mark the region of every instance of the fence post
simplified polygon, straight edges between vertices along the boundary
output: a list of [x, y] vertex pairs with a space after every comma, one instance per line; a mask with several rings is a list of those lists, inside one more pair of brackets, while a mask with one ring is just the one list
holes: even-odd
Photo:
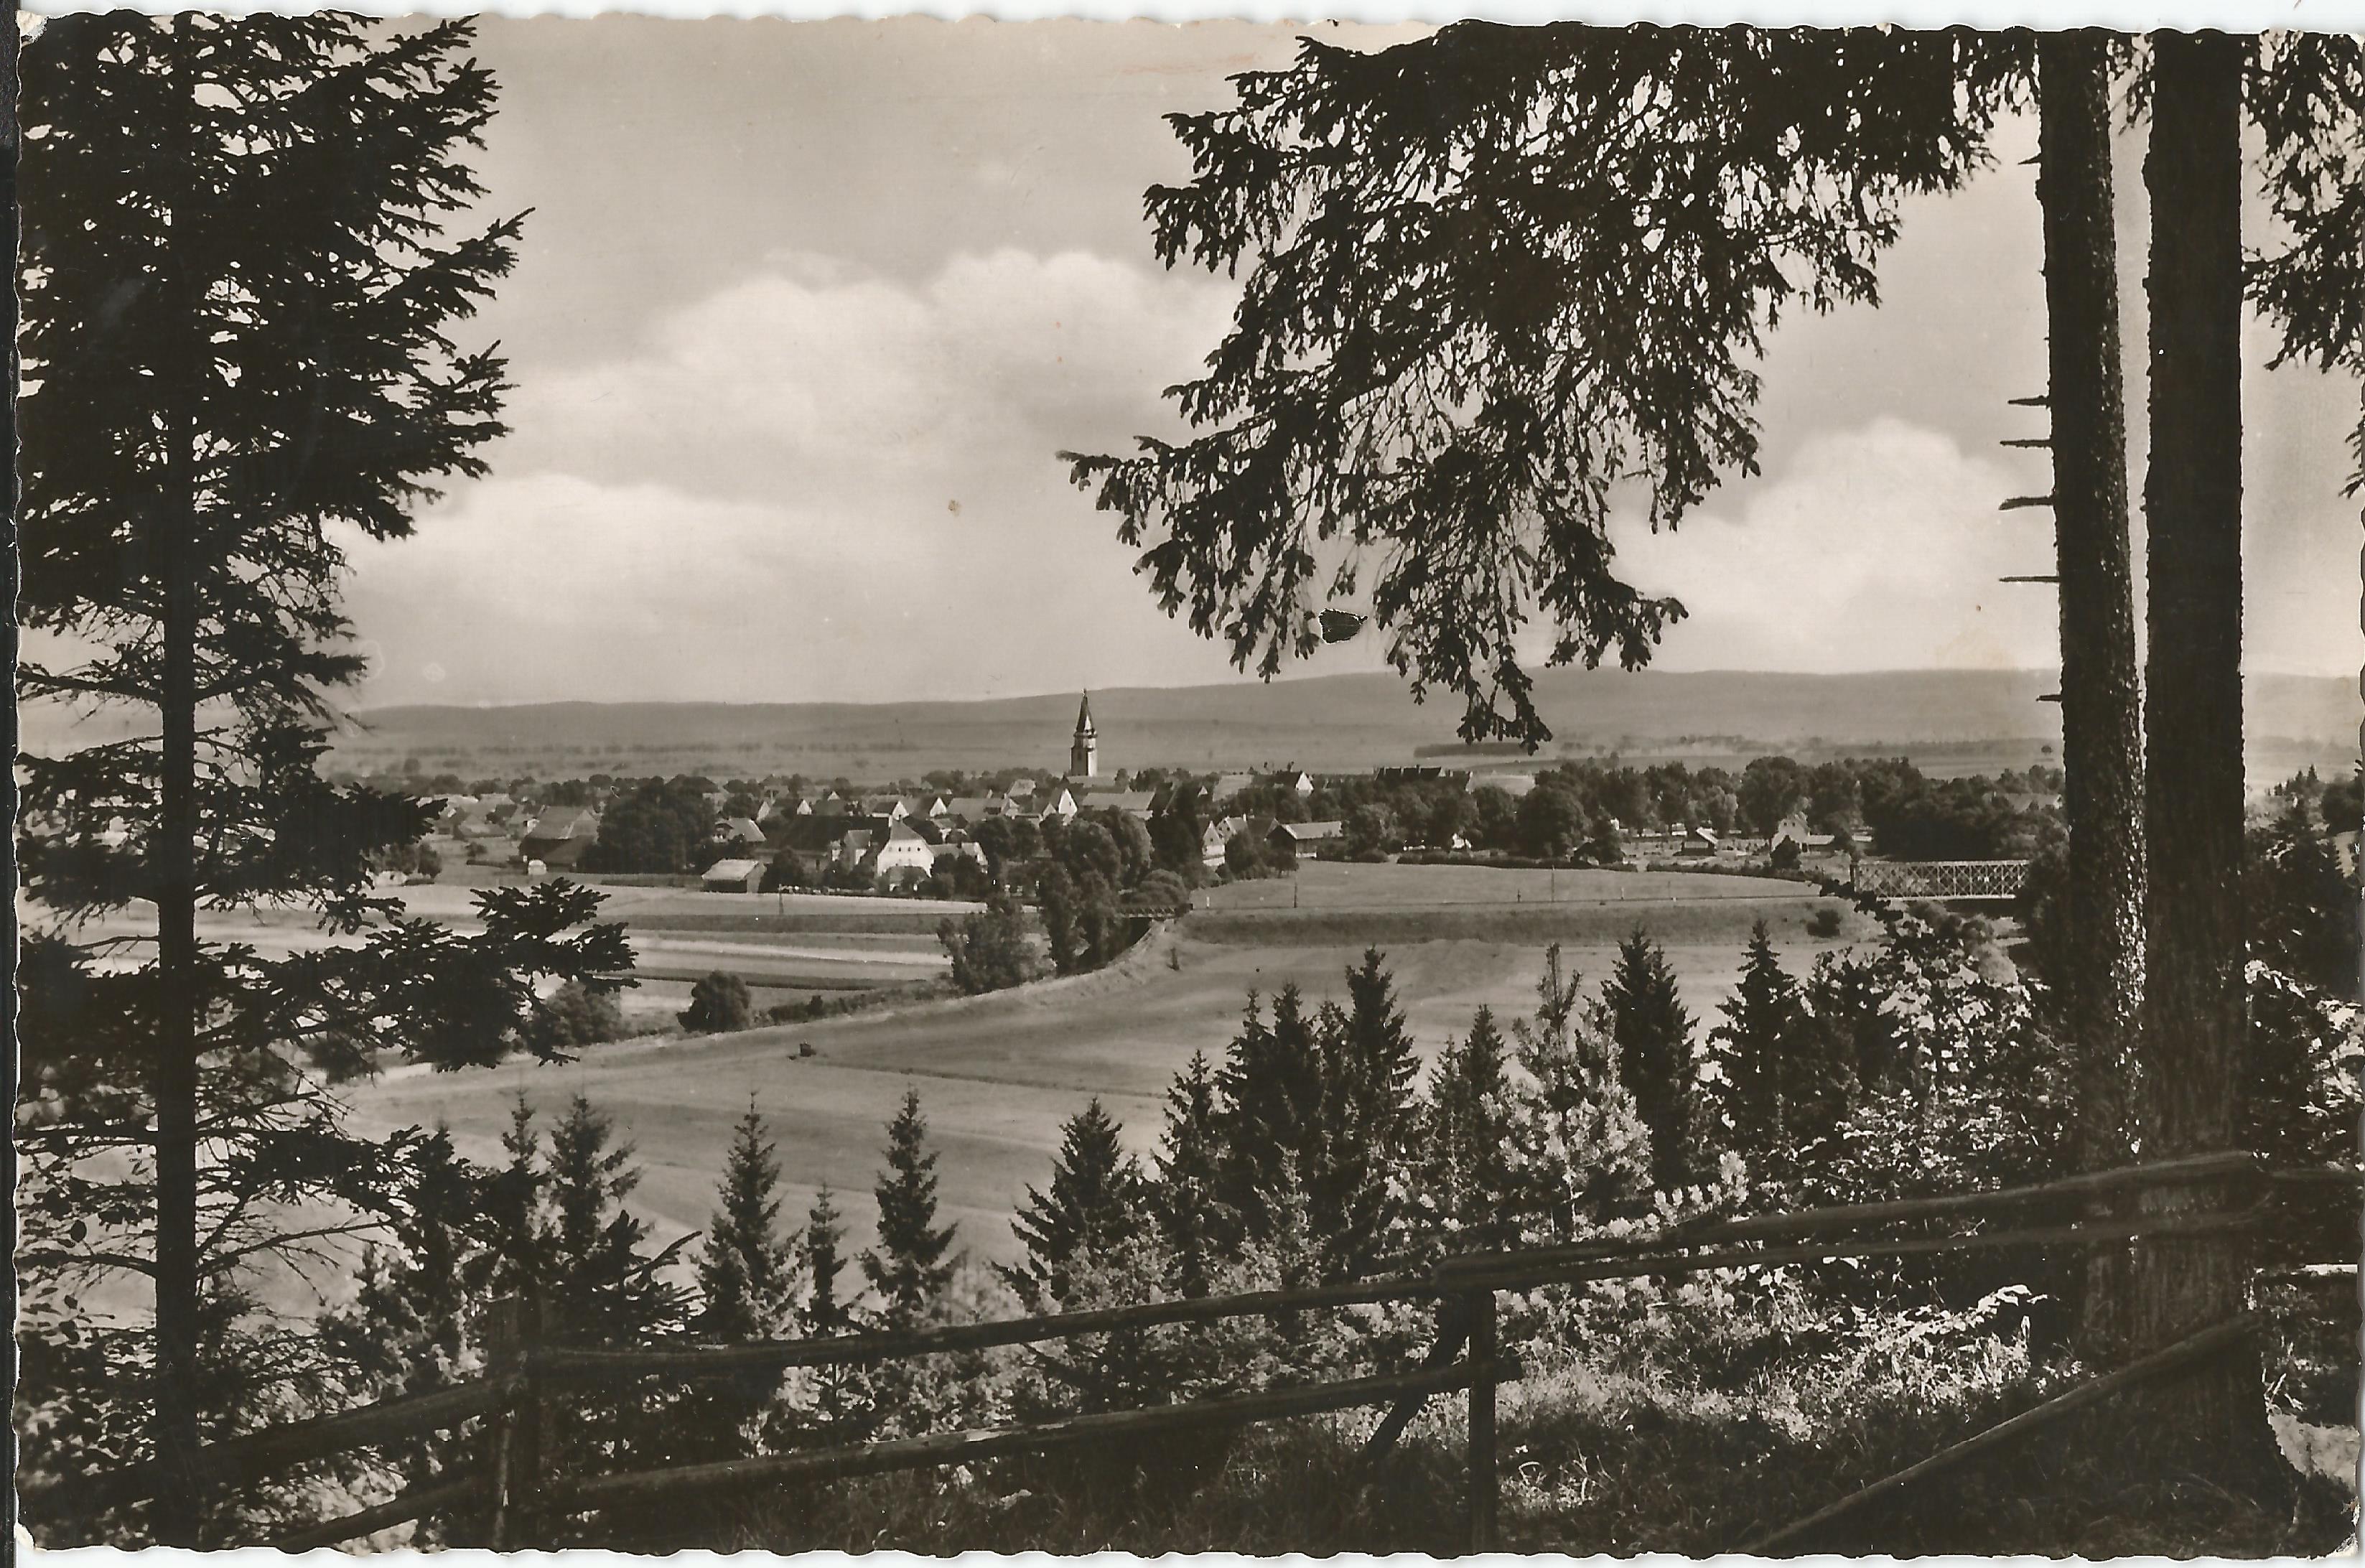
[[1497, 1544], [1497, 1498], [1496, 1407], [1496, 1388], [1488, 1370], [1498, 1353], [1495, 1292], [1488, 1287], [1470, 1293], [1465, 1308], [1469, 1360], [1479, 1370], [1468, 1391], [1469, 1549], [1474, 1554], [1493, 1551]]
[[491, 1543], [494, 1551], [514, 1551], [538, 1545], [541, 1528], [541, 1387], [531, 1350], [539, 1327], [538, 1302], [522, 1294], [499, 1297], [490, 1307], [488, 1341], [488, 1373], [501, 1385], [492, 1427], [493, 1500]]

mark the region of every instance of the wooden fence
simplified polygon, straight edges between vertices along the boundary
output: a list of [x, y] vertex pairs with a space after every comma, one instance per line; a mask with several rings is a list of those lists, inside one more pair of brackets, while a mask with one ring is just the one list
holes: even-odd
[[[497, 1549], [541, 1546], [553, 1520], [653, 1498], [673, 1499], [1079, 1448], [1112, 1439], [1225, 1428], [1356, 1407], [1388, 1406], [1365, 1457], [1383, 1454], [1429, 1399], [1458, 1392], [1467, 1399], [1467, 1536], [1473, 1551], [1496, 1546], [1496, 1390], [1521, 1372], [1496, 1344], [1496, 1294], [1595, 1281], [1853, 1259], [1915, 1257], [1983, 1249], [2118, 1244], [2142, 1238], [2220, 1234], [2258, 1226], [2293, 1185], [2328, 1183], [2353, 1193], [2359, 1178], [2348, 1170], [2271, 1171], [2254, 1155], [2230, 1153], [2189, 1157], [2008, 1190], [1689, 1222], [1644, 1237], [1453, 1257], [1428, 1270], [1313, 1287], [1165, 1301], [933, 1328], [722, 1346], [589, 1349], [534, 1344], [530, 1307], [514, 1298], [497, 1303], [485, 1378], [207, 1445], [197, 1457], [200, 1485], [230, 1490], [340, 1452], [387, 1446], [487, 1417], [488, 1464], [270, 1542], [287, 1549], [336, 1544], [426, 1517], [485, 1509]], [[1021, 1427], [948, 1433], [639, 1472], [590, 1475], [553, 1474], [542, 1442], [547, 1412], [617, 1379], [656, 1378], [683, 1383], [805, 1367], [871, 1364], [1116, 1331], [1418, 1299], [1438, 1303], [1438, 1335], [1423, 1364], [1411, 1370], [1162, 1406], [1083, 1415]], [[2254, 1331], [2247, 1318], [2216, 1325], [1967, 1439], [1754, 1544], [1782, 1547], [1849, 1510], [2135, 1385], [2191, 1368]], [[162, 1479], [154, 1464], [26, 1486], [21, 1496], [28, 1518], [84, 1515], [154, 1495]], [[2211, 1188], [2200, 1208], [2077, 1217], [2128, 1194], [2199, 1185]]]

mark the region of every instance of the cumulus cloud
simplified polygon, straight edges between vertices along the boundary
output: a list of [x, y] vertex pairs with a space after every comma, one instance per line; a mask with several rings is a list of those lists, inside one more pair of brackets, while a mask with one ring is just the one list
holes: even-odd
[[1115, 442], [1171, 424], [1157, 392], [1190, 374], [1224, 330], [1231, 291], [1189, 274], [1160, 275], [1094, 255], [1004, 251], [954, 256], [922, 285], [906, 285], [806, 252], [776, 255], [768, 269], [658, 319], [638, 355], [536, 379], [515, 398], [513, 459], [607, 480], [656, 479], [696, 493], [777, 496], [787, 490], [847, 506], [874, 506], [882, 491], [919, 485], [937, 501], [1003, 485], [1036, 490], [1059, 480], [1056, 450]]
[[2046, 585], [2000, 583], [2001, 577], [2052, 570], [2051, 513], [2039, 509], [2000, 514], [1999, 502], [2033, 487], [2019, 465], [1967, 453], [1946, 434], [1884, 417], [1860, 427], [1810, 436], [1781, 472], [1730, 487], [1676, 531], [1654, 535], [1640, 525], [1612, 531], [1629, 581], [1681, 599], [1693, 617], [1671, 633], [1661, 661], [1668, 666], [1830, 670], [1940, 666], [2042, 667], [2057, 662], [2057, 606]]
[[512, 398], [513, 436], [494, 452], [495, 477], [456, 489], [402, 544], [357, 552], [353, 606], [380, 666], [364, 701], [699, 698], [742, 700], [957, 695], [1048, 689], [1077, 682], [1214, 678], [1223, 659], [1157, 614], [1107, 517], [1067, 484], [1058, 449], [1123, 447], [1136, 432], [1170, 428], [1158, 390], [1188, 375], [1222, 332], [1229, 293], [1200, 279], [1153, 275], [1091, 255], [957, 255], [925, 283], [905, 286], [808, 254], [776, 255], [765, 270], [656, 320], [640, 353], [585, 368], [531, 376]]

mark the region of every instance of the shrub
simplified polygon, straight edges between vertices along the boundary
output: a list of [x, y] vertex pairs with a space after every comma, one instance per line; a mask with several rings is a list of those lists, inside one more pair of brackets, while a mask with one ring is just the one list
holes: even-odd
[[1807, 922], [1807, 930], [1810, 935], [1824, 938], [1837, 937], [1842, 932], [1844, 922], [1841, 912], [1833, 907], [1817, 910]]
[[937, 935], [949, 958], [953, 981], [966, 995], [1018, 986], [1032, 977], [1035, 963], [1027, 943], [1024, 913], [1006, 892], [995, 892], [985, 908], [958, 921], [948, 918], [939, 923]]
[[694, 985], [689, 1008], [678, 1015], [681, 1025], [691, 1033], [731, 1032], [749, 1027], [753, 1018], [751, 996], [745, 982], [734, 974], [714, 970]]
[[538, 1039], [563, 1049], [624, 1038], [630, 1034], [614, 991], [605, 988], [593, 989], [577, 981], [567, 981], [545, 1001], [535, 1027]]

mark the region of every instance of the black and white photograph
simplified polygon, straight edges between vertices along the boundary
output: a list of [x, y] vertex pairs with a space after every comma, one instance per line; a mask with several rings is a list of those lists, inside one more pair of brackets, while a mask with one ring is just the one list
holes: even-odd
[[1894, 19], [1573, 8], [1511, 20], [833, 17], [49, 8], [18, 14], [0, 71], [13, 230], [13, 1547], [766, 1553], [2332, 1558], [2359, 1551], [2365, 581], [2365, 9], [2305, 0], [2148, 20], [2068, 7], [2039, 32], [1916, 6]]

